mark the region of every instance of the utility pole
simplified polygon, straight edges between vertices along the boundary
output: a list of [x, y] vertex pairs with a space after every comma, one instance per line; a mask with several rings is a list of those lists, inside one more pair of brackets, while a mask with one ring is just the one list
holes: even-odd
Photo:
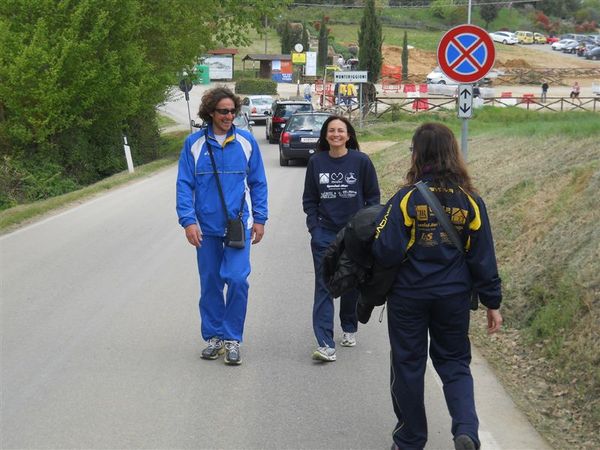
[[267, 16], [265, 15], [264, 19], [264, 23], [265, 41], [265, 48], [264, 53], [267, 54]]

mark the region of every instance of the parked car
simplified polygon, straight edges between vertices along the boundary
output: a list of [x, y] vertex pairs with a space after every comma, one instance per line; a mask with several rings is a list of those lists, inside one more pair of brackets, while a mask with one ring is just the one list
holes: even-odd
[[580, 43], [578, 47], [576, 48], [576, 52], [577, 56], [584, 57], [586, 56], [588, 52], [597, 47], [598, 46], [594, 43], [589, 41], [587, 42], [585, 41]]
[[559, 41], [560, 39], [559, 37], [553, 36], [549, 36], [546, 38], [546, 42], [549, 44], [552, 44]]
[[571, 54], [575, 54], [580, 43], [578, 41], [574, 40], [572, 41], [567, 43], [561, 48], [562, 52]]
[[532, 32], [528, 31], [515, 31], [515, 34], [518, 40], [519, 45], [520, 44], [533, 44], [534, 42], [534, 37]]
[[585, 57], [587, 58], [585, 59], [596, 60], [600, 60], [600, 46], [597, 47], [589, 51]]
[[251, 133], [253, 133], [253, 128], [252, 128], [255, 123], [255, 122], [250, 120], [247, 114], [243, 112], [240, 112], [234, 119], [233, 123], [236, 127], [238, 129], [246, 130], [250, 132]]
[[546, 36], [540, 33], [534, 32], [533, 35], [533, 39], [535, 44], [546, 44], [548, 41]]
[[561, 36], [561, 39], [566, 39], [577, 40], [577, 41], [581, 40], [585, 38], [585, 35], [581, 34], [577, 34], [569, 33]]
[[[243, 111], [239, 111], [241, 112], [234, 118], [233, 123], [237, 129], [246, 130], [253, 134], [253, 128], [252, 128], [255, 123], [254, 121], [249, 120], [248, 116]], [[193, 118], [191, 122], [192, 127], [197, 128], [204, 128], [205, 123], [201, 118], [197, 123]]]
[[573, 39], [561, 39], [560, 41], [556, 42], [551, 45], [552, 50], [559, 51], [561, 51], [567, 44], [576, 43], [577, 43], [577, 41]]
[[272, 104], [271, 113], [267, 116], [266, 127], [266, 137], [270, 143], [274, 144], [278, 142], [281, 134], [288, 120], [293, 113], [300, 112], [313, 112], [313, 107], [311, 102], [302, 100], [277, 100]]
[[510, 32], [504, 31], [499, 31], [490, 33], [489, 34], [493, 41], [501, 43], [505, 45], [513, 45], [518, 43], [518, 40], [514, 34]]
[[325, 121], [330, 115], [330, 113], [314, 112], [308, 113], [295, 113], [289, 119], [281, 135], [279, 146], [280, 166], [288, 166], [290, 159], [298, 159], [307, 160], [316, 152], [316, 148], [322, 126]]
[[[437, 66], [427, 75], [426, 80], [426, 84], [443, 84], [454, 85], [461, 84], [444, 74], [439, 66]], [[493, 78], [496, 78], [500, 73], [493, 69], [482, 79], [478, 82], [481, 84], [490, 84]]]
[[271, 106], [274, 100], [273, 96], [267, 95], [247, 95], [242, 101], [242, 110], [248, 115], [250, 119], [257, 122], [261, 121], [266, 123], [266, 116], [271, 112]]

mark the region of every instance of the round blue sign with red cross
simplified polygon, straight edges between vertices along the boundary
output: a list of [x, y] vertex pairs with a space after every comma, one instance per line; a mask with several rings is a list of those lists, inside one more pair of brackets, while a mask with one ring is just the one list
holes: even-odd
[[473, 83], [483, 78], [493, 67], [495, 60], [495, 49], [493, 41], [485, 30], [477, 26], [469, 25], [459, 25], [446, 32], [439, 43], [437, 53], [438, 64], [445, 75], [460, 83]]

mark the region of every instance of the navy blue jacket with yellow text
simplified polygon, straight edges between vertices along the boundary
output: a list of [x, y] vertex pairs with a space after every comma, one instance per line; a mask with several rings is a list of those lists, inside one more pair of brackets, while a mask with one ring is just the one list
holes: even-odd
[[415, 186], [404, 186], [389, 200], [381, 213], [372, 248], [373, 255], [378, 263], [387, 267], [401, 264], [389, 296], [413, 299], [432, 299], [468, 296], [474, 287], [477, 291], [481, 302], [489, 308], [498, 309], [502, 300], [501, 283], [498, 273], [491, 230], [485, 204], [481, 198], [466, 192], [458, 186], [443, 188], [437, 187], [425, 176], [422, 181], [429, 181], [432, 192], [436, 195], [459, 234], [464, 245], [465, 255], [454, 246], [424, 199]]

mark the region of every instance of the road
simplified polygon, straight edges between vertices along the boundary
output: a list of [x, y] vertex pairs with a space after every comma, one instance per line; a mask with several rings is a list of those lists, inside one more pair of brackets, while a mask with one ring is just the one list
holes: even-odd
[[[266, 144], [262, 125], [254, 129], [261, 145], [270, 187], [270, 215], [264, 240], [252, 250], [251, 288], [241, 367], [225, 366], [221, 361], [200, 360], [201, 345], [197, 307], [198, 285], [194, 252], [177, 223], [174, 204], [176, 170], [173, 166], [141, 181], [115, 189], [92, 200], [0, 237], [2, 318], [1, 368], [2, 406], [2, 449], [143, 449], [387, 449], [395, 422], [389, 394], [389, 351], [385, 317], [380, 324], [376, 318], [359, 330], [357, 347], [339, 349], [338, 361], [330, 364], [314, 363], [309, 356], [315, 345], [311, 324], [313, 274], [309, 243], [300, 202], [305, 167], [278, 167], [277, 146]], [[486, 364], [475, 351], [473, 366], [483, 449], [548, 449], [505, 393]], [[450, 425], [439, 381], [429, 366], [426, 385], [430, 435], [427, 449], [451, 449]], [[164, 107], [187, 123], [184, 101]]]

